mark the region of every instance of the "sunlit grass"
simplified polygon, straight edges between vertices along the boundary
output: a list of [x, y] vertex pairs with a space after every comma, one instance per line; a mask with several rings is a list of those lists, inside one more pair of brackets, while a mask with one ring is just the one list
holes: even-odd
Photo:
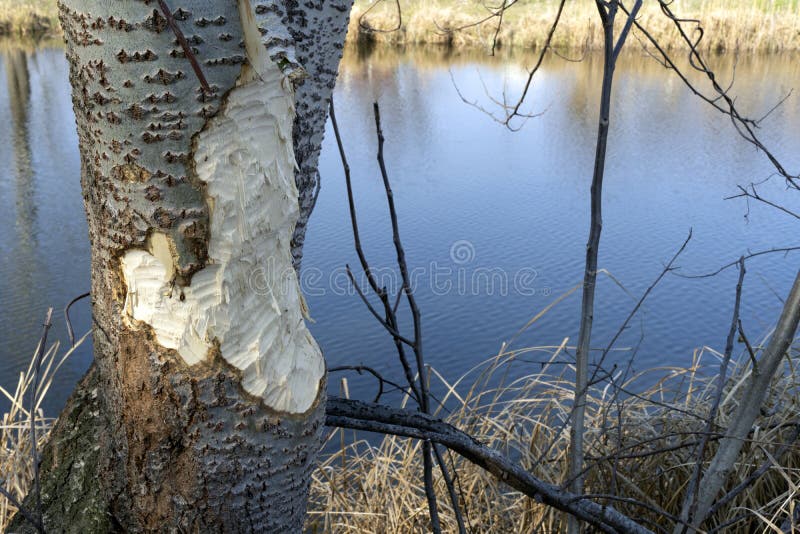
[[0, 36], [5, 35], [17, 37], [56, 33], [61, 31], [58, 24], [57, 7], [55, 0], [0, 0]]
[[[455, 46], [488, 49], [493, 41], [497, 26], [497, 19], [456, 32], [447, 31], [474, 23], [490, 15], [485, 5], [500, 5], [500, 0], [487, 3], [483, 0], [401, 0], [403, 21], [398, 30], [392, 31], [398, 24], [395, 2], [388, 0], [356, 0], [348, 38], [353, 41], [361, 37], [396, 44], [447, 44]], [[779, 51], [800, 50], [800, 0], [677, 0], [670, 5], [674, 12], [683, 17], [701, 20], [706, 31], [702, 46], [706, 50]], [[500, 46], [535, 48], [542, 45], [557, 8], [558, 0], [519, 0], [505, 15], [497, 39]], [[59, 33], [56, 0], [0, 0], [0, 35], [24, 36]], [[598, 48], [603, 44], [594, 0], [569, 0], [561, 25], [553, 40], [555, 46], [569, 49]], [[685, 47], [671, 22], [660, 13], [656, 1], [646, 1], [639, 19], [665, 47]], [[372, 11], [362, 18], [362, 14], [373, 5]], [[687, 29], [694, 33], [694, 25], [689, 23]], [[365, 31], [357, 22], [374, 30]]]
[[[397, 44], [444, 44], [490, 48], [498, 26], [498, 18], [493, 18], [485, 23], [454, 32], [447, 31], [470, 25], [488, 16], [489, 12], [481, 0], [402, 0], [402, 24], [399, 30], [390, 32], [398, 25], [397, 10], [394, 2], [386, 0], [376, 4], [367, 0], [357, 0], [351, 19], [350, 37], [359, 36]], [[800, 49], [800, 2], [796, 0], [771, 1], [767, 0], [677, 0], [670, 5], [677, 16], [701, 20], [706, 31], [701, 48], [708, 50], [784, 51]], [[506, 11], [497, 38], [500, 46], [535, 48], [543, 44], [559, 3], [555, 0], [520, 0]], [[562, 21], [552, 41], [555, 46], [570, 49], [601, 48], [602, 39], [595, 2], [591, 0], [567, 1]], [[661, 13], [656, 2], [646, 1], [640, 15], [640, 21], [657, 40], [667, 47], [685, 47], [672, 22]], [[686, 28], [694, 38], [695, 24], [687, 23]], [[364, 27], [373, 28], [373, 32], [365, 31]], [[373, 10], [361, 17], [374, 4]], [[499, 1], [487, 5], [501, 5]]]

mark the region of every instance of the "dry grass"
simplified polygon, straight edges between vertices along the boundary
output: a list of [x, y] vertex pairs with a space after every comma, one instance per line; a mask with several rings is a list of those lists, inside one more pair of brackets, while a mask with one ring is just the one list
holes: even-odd
[[[590, 468], [587, 474], [587, 492], [624, 495], [675, 514], [679, 512], [682, 496], [693, 467], [694, 444], [705, 423], [691, 413], [706, 414], [714, 393], [712, 379], [700, 376], [703, 369], [714, 370], [722, 355], [707, 347], [696, 352], [693, 365], [687, 369], [668, 367], [650, 370], [624, 380], [624, 387], [633, 392], [648, 384], [641, 396], [614, 396], [612, 388], [595, 388], [590, 392], [586, 444]], [[572, 405], [572, 385], [556, 363], [540, 366], [525, 360], [563, 361], [565, 345], [503, 352], [452, 385], [436, 373], [436, 380], [447, 390], [448, 403], [456, 407], [445, 419], [494, 448], [514, 457], [543, 480], [558, 484], [565, 480], [569, 431], [562, 425]], [[351, 431], [337, 430], [330, 438], [342, 448], [323, 459], [313, 478], [310, 512], [307, 526], [309, 532], [408, 533], [429, 531], [418, 441], [388, 436], [376, 445]], [[565, 516], [503, 485], [485, 471], [454, 455], [453, 459], [463, 506], [474, 532], [563, 532]], [[800, 449], [795, 445], [759, 481], [716, 513], [715, 522], [747, 513], [748, 518], [724, 532], [768, 532], [791, 514], [800, 492]], [[766, 460], [797, 426], [799, 376], [788, 363], [784, 375], [776, 379], [767, 410], [772, 412], [758, 422], [727, 488], [733, 487]], [[740, 388], [751, 372], [746, 359], [734, 372], [724, 391], [717, 425], [728, 426]], [[668, 527], [669, 521], [651, 510], [623, 503], [608, 501], [638, 520]], [[444, 532], [458, 531], [441, 477], [436, 480]], [[507, 382], [518, 370], [536, 368], [532, 374]], [[456, 391], [463, 391], [468, 379], [474, 383], [461, 397]]]
[[[450, 33], [442, 30], [460, 28], [485, 18], [489, 14], [482, 0], [401, 0], [403, 8], [403, 25], [398, 31], [379, 31], [396, 28], [398, 19], [394, 2], [383, 0], [361, 19], [361, 15], [374, 4], [368, 0], [356, 0], [349, 35], [396, 44], [447, 44], [459, 47], [490, 47], [497, 25], [497, 18], [481, 25]], [[777, 51], [800, 50], [800, 3], [796, 0], [779, 1], [759, 0], [676, 0], [671, 7], [676, 14], [701, 20], [706, 31], [703, 48], [707, 50]], [[558, 2], [554, 0], [519, 0], [505, 15], [497, 40], [501, 46], [535, 48], [542, 45], [556, 13]], [[565, 49], [600, 48], [603, 44], [594, 0], [568, 1], [559, 29], [554, 36], [554, 45]], [[670, 21], [660, 13], [656, 2], [645, 2], [640, 20], [657, 39], [667, 47], [683, 46]], [[374, 32], [366, 31], [357, 24], [360, 18], [364, 26], [378, 30]], [[493, 6], [501, 2], [488, 2]], [[693, 30], [690, 23], [686, 29]]]
[[[637, 395], [614, 395], [614, 387], [592, 388], [587, 419], [588, 492], [625, 495], [675, 514], [679, 510], [680, 500], [693, 467], [694, 443], [705, 422], [691, 414], [705, 414], [714, 394], [713, 379], [701, 373], [714, 370], [722, 355], [706, 346], [696, 352], [690, 368], [664, 367], [625, 377], [619, 372], [614, 379], [629, 391], [645, 390]], [[570, 349], [565, 339], [562, 345], [514, 350], [504, 349], [494, 358], [481, 364], [453, 384], [434, 371], [432, 375], [451, 410], [445, 419], [523, 464], [537, 476], [552, 483], [561, 483], [567, 468], [568, 431], [563, 425], [573, 400], [569, 366], [562, 365]], [[427, 531], [427, 507], [421, 477], [419, 442], [406, 438], [386, 437], [376, 445], [351, 431], [332, 432], [330, 439], [341, 443], [339, 451], [322, 459], [314, 475], [307, 528], [308, 532], [413, 533]], [[489, 474], [457, 456], [446, 455], [458, 477], [458, 489], [473, 532], [562, 532], [565, 516], [506, 487]], [[747, 514], [749, 518], [725, 532], [770, 532], [794, 511], [795, 502], [800, 496], [800, 449], [794, 444], [758, 482], [719, 511], [716, 520]], [[796, 428], [800, 375], [788, 358], [783, 374], [776, 379], [765, 411], [745, 448], [728, 487], [733, 487], [766, 461]], [[0, 467], [6, 486], [18, 500], [28, 492], [32, 477], [28, 399], [33, 376], [32, 364], [21, 376], [14, 391], [0, 390], [13, 404], [1, 425]], [[44, 354], [37, 405], [37, 442], [41, 448], [54, 421], [42, 415], [40, 405], [53, 381], [54, 374], [75, 348], [60, 356], [57, 342]], [[717, 422], [720, 428], [727, 426], [743, 383], [751, 374], [747, 358], [735, 367], [726, 385]], [[618, 502], [614, 505], [641, 521], [665, 525], [667, 520], [651, 510]], [[455, 521], [448, 500], [440, 498], [444, 531], [455, 531]], [[0, 531], [16, 510], [0, 496]], [[441, 479], [437, 478], [439, 496], [447, 495]], [[519, 378], [521, 368], [537, 370]]]
[[[19, 502], [27, 495], [33, 479], [33, 469], [31, 449], [30, 404], [30, 391], [33, 385], [35, 353], [26, 372], [21, 373], [15, 389], [9, 391], [0, 386], [0, 395], [4, 396], [11, 404], [9, 411], [3, 415], [0, 425], [0, 479], [4, 488]], [[45, 417], [41, 408], [42, 402], [53, 383], [54, 376], [66, 360], [84, 341], [88, 333], [77, 341], [75, 346], [59, 356], [59, 343], [54, 343], [43, 355], [38, 379], [39, 383], [35, 407], [36, 439], [39, 452], [46, 442], [55, 419]], [[0, 532], [4, 532], [6, 527], [17, 510], [4, 496], [0, 495]]]
[[[382, 32], [397, 27], [396, 7], [392, 0], [356, 0], [348, 39], [366, 38], [393, 44], [446, 44], [467, 48], [489, 48], [496, 28], [496, 18], [480, 26], [452, 33], [443, 30], [458, 28], [485, 18], [488, 14], [485, 0], [400, 0], [403, 7], [403, 25], [398, 31]], [[676, 0], [672, 6], [676, 14], [701, 20], [707, 32], [703, 42], [705, 50], [778, 51], [800, 51], [800, 0]], [[557, 0], [520, 0], [506, 13], [498, 40], [502, 46], [511, 47], [535, 48], [543, 43], [558, 4]], [[0, 35], [24, 36], [59, 33], [56, 0], [0, 0]], [[568, 1], [561, 27], [554, 37], [554, 45], [565, 49], [598, 48], [602, 45], [596, 9], [592, 0]], [[666, 18], [659, 13], [656, 3], [648, 1], [642, 11], [641, 20], [663, 44], [669, 47], [682, 46], [678, 35]], [[364, 25], [379, 31], [366, 32], [357, 25], [362, 13], [378, 3], [362, 20]], [[487, 5], [495, 5], [501, 2], [490, 1]]]
[[61, 32], [58, 22], [56, 0], [0, 0], [0, 36], [6, 35], [16, 37], [42, 36]]

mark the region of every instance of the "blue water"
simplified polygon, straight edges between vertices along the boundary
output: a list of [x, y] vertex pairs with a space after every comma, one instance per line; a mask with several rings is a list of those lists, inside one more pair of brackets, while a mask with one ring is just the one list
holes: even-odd
[[[601, 64], [591, 56], [579, 64], [553, 59], [545, 65], [531, 95], [530, 111], [543, 113], [512, 133], [460, 99], [456, 90], [488, 109], [505, 88], [513, 98], [523, 80], [525, 55], [495, 59], [420, 52], [347, 55], [334, 98], [351, 167], [365, 252], [388, 286], [398, 288], [386, 201], [377, 166], [372, 100], [381, 102], [387, 161], [409, 264], [422, 314], [426, 359], [452, 380], [491, 355], [537, 313], [582, 281]], [[724, 198], [737, 192], [736, 185], [764, 180], [772, 171], [765, 157], [737, 136], [729, 121], [692, 96], [676, 79], [650, 59], [632, 53], [617, 69], [606, 180], [600, 266], [614, 276], [600, 276], [593, 346], [604, 347], [644, 290], [650, 285], [692, 229], [694, 237], [677, 263], [685, 274], [712, 271], [750, 251], [798, 245], [798, 221], [767, 207]], [[32, 355], [47, 305], [59, 309], [89, 286], [89, 254], [79, 181], [80, 166], [63, 52], [53, 48], [24, 53], [29, 95], [21, 100], [10, 89], [0, 94], [0, 147], [0, 384], [11, 385]], [[323, 185], [306, 243], [302, 281], [313, 319], [312, 329], [331, 366], [364, 363], [396, 378], [401, 377], [391, 341], [348, 285], [343, 265], [359, 266], [353, 248], [341, 163], [329, 130], [320, 164]], [[690, 364], [695, 349], [706, 345], [721, 351], [729, 325], [737, 273], [730, 268], [718, 276], [694, 281], [669, 275], [659, 284], [618, 344], [622, 348], [640, 344], [634, 364], [635, 369]], [[800, 262], [800, 254], [762, 256], [749, 262], [741, 311], [746, 331], [757, 340], [775, 321]], [[742, 108], [758, 117], [800, 82], [800, 63], [790, 57], [739, 58], [734, 91]], [[800, 103], [792, 96], [763, 123], [760, 135], [789, 169], [800, 169]], [[559, 344], [577, 337], [580, 292], [576, 290], [514, 341], [516, 347]], [[92, 357], [86, 346], [63, 369], [45, 408], [52, 414], [58, 410]], [[763, 185], [762, 193], [797, 209], [799, 201], [777, 181]], [[8, 51], [0, 55], [0, 88], [20, 79]], [[375, 389], [369, 379], [350, 376], [350, 394], [369, 398]], [[89, 328], [88, 308], [82, 303], [74, 311], [76, 330]], [[722, 78], [732, 73], [733, 57], [717, 58]], [[410, 318], [403, 312], [401, 328], [411, 337]], [[52, 338], [66, 338], [60, 320]], [[330, 378], [331, 390], [339, 390], [338, 376]]]

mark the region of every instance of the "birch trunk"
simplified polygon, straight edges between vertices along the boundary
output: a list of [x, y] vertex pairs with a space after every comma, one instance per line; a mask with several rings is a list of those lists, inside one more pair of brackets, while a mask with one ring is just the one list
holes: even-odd
[[[169, 0], [169, 8], [192, 53], [187, 54], [156, 1], [61, 0], [59, 13], [65, 33], [82, 163], [82, 183], [91, 242], [95, 362], [64, 410], [42, 459], [45, 529], [74, 532], [293, 532], [302, 529], [308, 488], [324, 422], [325, 372], [324, 360], [303, 319], [305, 308], [293, 263], [299, 264], [302, 238], [294, 238], [298, 221], [306, 222], [309, 212], [307, 175], [314, 175], [326, 113], [347, 26], [350, 2], [319, 2], [224, 0]], [[296, 153], [302, 170], [295, 182]], [[31, 528], [17, 519], [16, 532]]]

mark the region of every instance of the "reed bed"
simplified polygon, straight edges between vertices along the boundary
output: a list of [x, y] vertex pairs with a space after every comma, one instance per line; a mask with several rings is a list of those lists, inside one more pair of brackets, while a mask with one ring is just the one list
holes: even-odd
[[[695, 448], [706, 425], [704, 419], [716, 394], [714, 373], [723, 356], [710, 347], [697, 349], [689, 367], [667, 366], [631, 374], [623, 364], [610, 380], [590, 389], [586, 423], [587, 492], [609, 496], [607, 501], [652, 528], [669, 527], [669, 521], [657, 509], [676, 515], [695, 464]], [[566, 423], [574, 395], [568, 341], [560, 345], [512, 350], [506, 347], [453, 383], [431, 368], [433, 391], [443, 392], [438, 416], [519, 462], [541, 479], [556, 484], [565, 482], [569, 433]], [[337, 451], [323, 456], [313, 476], [306, 532], [412, 533], [428, 531], [428, 521], [418, 441], [390, 436], [381, 438], [339, 429], [330, 433], [327, 450], [335, 442]], [[783, 369], [774, 380], [769, 399], [741, 455], [726, 491], [741, 483], [768, 460], [775, 462], [760, 479], [717, 511], [711, 527], [741, 515], [746, 518], [724, 532], [778, 532], [786, 519], [797, 515], [795, 507], [800, 495], [800, 460], [798, 406], [800, 375], [795, 366], [800, 349], [797, 343]], [[460, 503], [472, 532], [563, 532], [565, 516], [509, 488], [483, 470], [453, 454], [444, 453], [451, 470], [455, 474]], [[0, 471], [5, 488], [18, 500], [28, 493], [32, 480], [29, 396], [35, 370], [32, 363], [19, 379], [13, 391], [0, 388], [0, 393], [12, 403], [0, 426]], [[53, 383], [54, 374], [89, 334], [60, 356], [57, 342], [43, 354], [36, 405], [37, 441], [40, 451], [55, 420], [43, 416], [40, 405]], [[734, 366], [723, 389], [715, 433], [728, 426], [741, 388], [752, 372], [749, 358], [743, 356]], [[455, 519], [443, 482], [435, 471], [443, 531], [456, 532]], [[0, 495], [0, 532], [17, 510]], [[712, 435], [705, 458], [708, 462], [716, 446]], [[642, 505], [613, 500], [621, 495], [640, 501]]]
[[[695, 452], [715, 390], [713, 373], [723, 355], [708, 347], [696, 351], [690, 368], [665, 367], [627, 376], [620, 370], [614, 380], [625, 392], [607, 384], [591, 389], [586, 424], [587, 492], [612, 496], [606, 501], [654, 529], [670, 527], [671, 522], [655, 509], [677, 515], [695, 464]], [[453, 410], [444, 418], [493, 448], [511, 456], [540, 478], [555, 484], [563, 483], [568, 469], [567, 458], [569, 431], [565, 423], [574, 398], [569, 366], [558, 364], [565, 359], [566, 342], [560, 346], [503, 351], [453, 384], [434, 371], [434, 388], [446, 391], [445, 404]], [[313, 477], [307, 531], [316, 533], [367, 532], [415, 533], [429, 531], [419, 441], [390, 436], [378, 441], [352, 431], [336, 430], [329, 437], [339, 450], [323, 458]], [[565, 531], [566, 516], [499, 483], [493, 476], [456, 455], [445, 456], [457, 478], [460, 505], [473, 532], [545, 533]], [[795, 442], [759, 480], [715, 513], [712, 526], [742, 514], [747, 518], [723, 530], [727, 532], [773, 532], [793, 513], [800, 488], [800, 449]], [[728, 485], [728, 490], [744, 480], [797, 431], [799, 377], [792, 362], [787, 362], [785, 372], [775, 379], [770, 400], [748, 441]], [[737, 364], [723, 390], [716, 431], [726, 428], [736, 405], [738, 392], [752, 372], [748, 358]], [[436, 480], [443, 532], [457, 532], [456, 522], [442, 478]], [[621, 495], [646, 503], [644, 507], [612, 498]], [[708, 462], [716, 447], [712, 437], [705, 457]], [[536, 370], [512, 380], [522, 368]], [[544, 357], [550, 364], [530, 363]], [[469, 380], [473, 385], [461, 394]]]
[[[502, 2], [479, 0], [401, 0], [402, 22], [399, 28], [396, 4], [389, 0], [356, 0], [348, 37], [363, 40], [373, 40], [397, 45], [438, 44], [456, 47], [476, 47], [490, 49], [498, 26], [498, 19], [494, 18], [481, 25], [472, 25], [491, 14], [484, 5], [497, 6]], [[678, 16], [701, 20], [706, 32], [700, 48], [716, 52], [731, 51], [771, 52], [800, 50], [800, 3], [796, 0], [783, 1], [775, 0], [677, 0], [670, 5]], [[505, 47], [537, 48], [542, 46], [556, 13], [559, 2], [555, 0], [520, 0], [505, 12], [497, 37], [497, 45]], [[595, 4], [592, 0], [568, 1], [561, 22], [554, 36], [553, 45], [559, 48], [575, 50], [602, 48], [602, 33]], [[656, 1], [646, 1], [639, 19], [652, 35], [667, 48], [686, 48], [671, 21], [661, 14]], [[686, 24], [687, 31], [694, 32], [694, 24]]]
[[[32, 443], [30, 408], [31, 404], [30, 395], [33, 386], [35, 370], [34, 365], [36, 352], [25, 372], [21, 373], [14, 389], [0, 388], [0, 394], [11, 403], [8, 413], [3, 414], [0, 424], [0, 483], [19, 503], [26, 496], [33, 480]], [[53, 384], [54, 377], [58, 370], [71, 355], [86, 339], [88, 332], [72, 347], [60, 354], [60, 343], [53, 343], [42, 355], [39, 373], [36, 399], [34, 408], [35, 413], [37, 451], [41, 451], [47, 440], [55, 419], [44, 415], [42, 409], [42, 402]], [[4, 532], [17, 509], [5, 496], [0, 495], [0, 532]]]

